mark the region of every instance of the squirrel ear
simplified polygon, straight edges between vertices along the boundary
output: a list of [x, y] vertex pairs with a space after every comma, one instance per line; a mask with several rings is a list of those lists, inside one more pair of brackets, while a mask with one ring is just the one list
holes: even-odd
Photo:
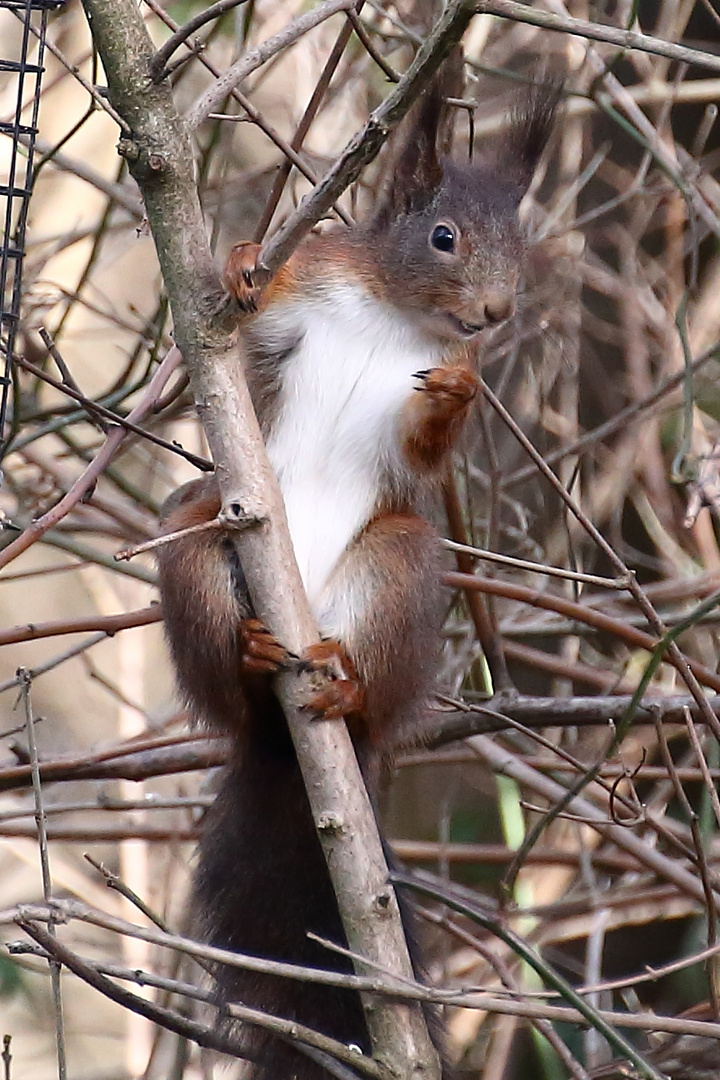
[[544, 149], [552, 132], [565, 82], [560, 78], [550, 79], [542, 78], [529, 87], [527, 91], [517, 102], [513, 111], [513, 124], [502, 164], [507, 171], [508, 178], [514, 179], [523, 192], [527, 190]]
[[443, 174], [441, 154], [450, 153], [455, 110], [446, 104], [446, 97], [457, 97], [462, 95], [464, 58], [461, 46], [456, 46], [415, 107], [414, 119], [407, 131], [403, 147], [395, 163], [392, 181], [385, 208], [387, 216], [398, 216], [419, 211], [430, 202], [441, 183]]
[[435, 81], [426, 92], [422, 100], [414, 123], [409, 131], [403, 148], [395, 164], [391, 186], [388, 195], [389, 211], [394, 216], [416, 212], [429, 203], [442, 180], [442, 169], [438, 152], [438, 136], [443, 113], [443, 101], [438, 85]]

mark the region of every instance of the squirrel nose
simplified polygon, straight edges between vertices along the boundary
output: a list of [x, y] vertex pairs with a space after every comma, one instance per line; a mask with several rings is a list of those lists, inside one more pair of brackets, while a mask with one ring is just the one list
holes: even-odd
[[496, 294], [492, 294], [485, 299], [484, 304], [485, 319], [488, 324], [497, 324], [511, 317], [515, 309], [515, 299], [514, 294], [506, 293], [500, 293]]

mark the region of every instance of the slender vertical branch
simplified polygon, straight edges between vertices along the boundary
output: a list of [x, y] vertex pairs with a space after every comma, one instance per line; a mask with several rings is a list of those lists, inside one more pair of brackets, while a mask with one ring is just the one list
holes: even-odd
[[[31, 699], [31, 677], [28, 671], [21, 669], [18, 673], [21, 683], [21, 695], [23, 702], [25, 717], [25, 728], [30, 753], [36, 824], [38, 837], [43, 894], [45, 900], [49, 905], [52, 901], [52, 881], [49, 861], [47, 827], [43, 799], [35, 732], [35, 720], [33, 714]], [[55, 1023], [58, 1076], [58, 1080], [67, 1080], [67, 1064], [62, 999], [60, 980], [60, 964], [55, 960], [49, 960]], [[55, 937], [55, 926], [51, 920], [47, 929], [50, 937]]]
[[[256, 612], [278, 639], [298, 653], [318, 638], [294, 558], [278, 486], [267, 460], [239, 360], [239, 347], [211, 255], [193, 174], [193, 157], [187, 124], [178, 116], [168, 85], [153, 85], [149, 74], [154, 50], [133, 0], [85, 0], [85, 10], [108, 77], [110, 100], [133, 132], [122, 148], [142, 191], [174, 317], [174, 336], [188, 366], [195, 398], [216, 463], [227, 523], [254, 522], [256, 526], [238, 531], [236, 544]], [[351, 949], [406, 978], [412, 974], [395, 895], [387, 879], [387, 869], [373, 814], [347, 731], [341, 723], [310, 724], [298, 710], [300, 686], [295, 675], [279, 679], [278, 692], [288, 720]], [[419, 1006], [401, 1009], [373, 1004], [366, 1012], [375, 1055], [398, 1078], [431, 1080], [438, 1073], [437, 1059]]]

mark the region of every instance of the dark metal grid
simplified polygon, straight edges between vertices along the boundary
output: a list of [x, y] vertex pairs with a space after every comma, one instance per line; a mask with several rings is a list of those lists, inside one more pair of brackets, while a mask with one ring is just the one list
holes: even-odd
[[[0, 460], [5, 450], [5, 423], [11, 380], [11, 365], [19, 319], [21, 294], [22, 262], [25, 246], [25, 235], [32, 184], [32, 169], [40, 96], [47, 16], [47, 12], [60, 6], [65, 0], [0, 0], [0, 10], [12, 10], [22, 20], [22, 35], [17, 55], [12, 57], [0, 56], [0, 72], [17, 75], [17, 90], [14, 120], [0, 122], [0, 137], [9, 137], [12, 143], [7, 174], [0, 186], [0, 214], [3, 223], [0, 238], [0, 354], [2, 358], [2, 374], [0, 378]], [[37, 31], [37, 51], [34, 63], [29, 60], [31, 37], [30, 22], [34, 12], [39, 12]], [[23, 122], [24, 101], [31, 99], [29, 122]]]
[[28, 9], [39, 10], [55, 10], [64, 4], [66, 0], [29, 0], [3, 0], [0, 3], [0, 9], [20, 10], [24, 11]]

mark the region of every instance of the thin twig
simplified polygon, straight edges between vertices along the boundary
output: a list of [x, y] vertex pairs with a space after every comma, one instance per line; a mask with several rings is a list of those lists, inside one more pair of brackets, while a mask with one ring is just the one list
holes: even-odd
[[[76, 506], [87, 492], [92, 489], [121, 446], [126, 436], [125, 430], [119, 426], [110, 431], [103, 445], [91, 463], [66, 494], [54, 507], [31, 524], [10, 544], [0, 552], [0, 569], [6, 565], [36, 542], [51, 528], [60, 522], [72, 508]], [[181, 359], [179, 350], [174, 346], [167, 354], [150, 381], [141, 402], [131, 410], [127, 419], [133, 424], [152, 411], [155, 402]]]
[[321, 0], [312, 9], [288, 23], [283, 29], [254, 49], [248, 52], [215, 81], [186, 114], [186, 121], [192, 130], [204, 121], [239, 84], [251, 73], [280, 51], [285, 49], [316, 26], [341, 11], [346, 11], [355, 4], [357, 0]]
[[473, 14], [473, 4], [468, 0], [450, 0], [441, 17], [420, 48], [410, 67], [396, 87], [371, 115], [364, 127], [350, 142], [319, 185], [303, 199], [298, 208], [263, 247], [258, 260], [259, 282], [264, 275], [272, 275], [286, 260], [301, 240], [375, 157], [391, 133], [432, 78], [442, 62], [462, 36]]
[[150, 68], [152, 77], [155, 82], [161, 81], [167, 74], [165, 68], [172, 55], [181, 44], [186, 43], [191, 34], [209, 22], [221, 16], [248, 0], [218, 0], [214, 4], [198, 13], [171, 35], [157, 51], [151, 63]]
[[[128, 417], [124, 417], [101, 405], [80, 392], [76, 387], [55, 379], [40, 368], [23, 357], [19, 356], [14, 359], [17, 365], [49, 385], [82, 404], [92, 418], [102, 418], [170, 452], [183, 458], [202, 471], [213, 471], [213, 462], [185, 450], [177, 443], [172, 443], [139, 426]], [[108, 432], [108, 427], [105, 423], [103, 431]]]
[[[25, 727], [29, 750], [35, 806], [35, 819], [39, 850], [42, 884], [44, 898], [48, 906], [52, 904], [53, 890], [49, 859], [47, 829], [35, 733], [35, 725], [31, 702], [31, 680], [28, 672], [22, 669], [18, 674], [21, 679], [21, 693], [25, 715]], [[67, 1061], [60, 973], [60, 966], [56, 961], [50, 960], [50, 968], [55, 1024], [58, 1076], [59, 1080], [67, 1080]], [[48, 923], [47, 937], [55, 941], [55, 927], [52, 917]]]
[[688, 64], [720, 71], [720, 58], [710, 53], [694, 49], [648, 35], [607, 25], [552, 13], [510, 0], [478, 0], [476, 7], [477, 12], [532, 25], [551, 31], [569, 34], [613, 45], [621, 49], [633, 49]]

